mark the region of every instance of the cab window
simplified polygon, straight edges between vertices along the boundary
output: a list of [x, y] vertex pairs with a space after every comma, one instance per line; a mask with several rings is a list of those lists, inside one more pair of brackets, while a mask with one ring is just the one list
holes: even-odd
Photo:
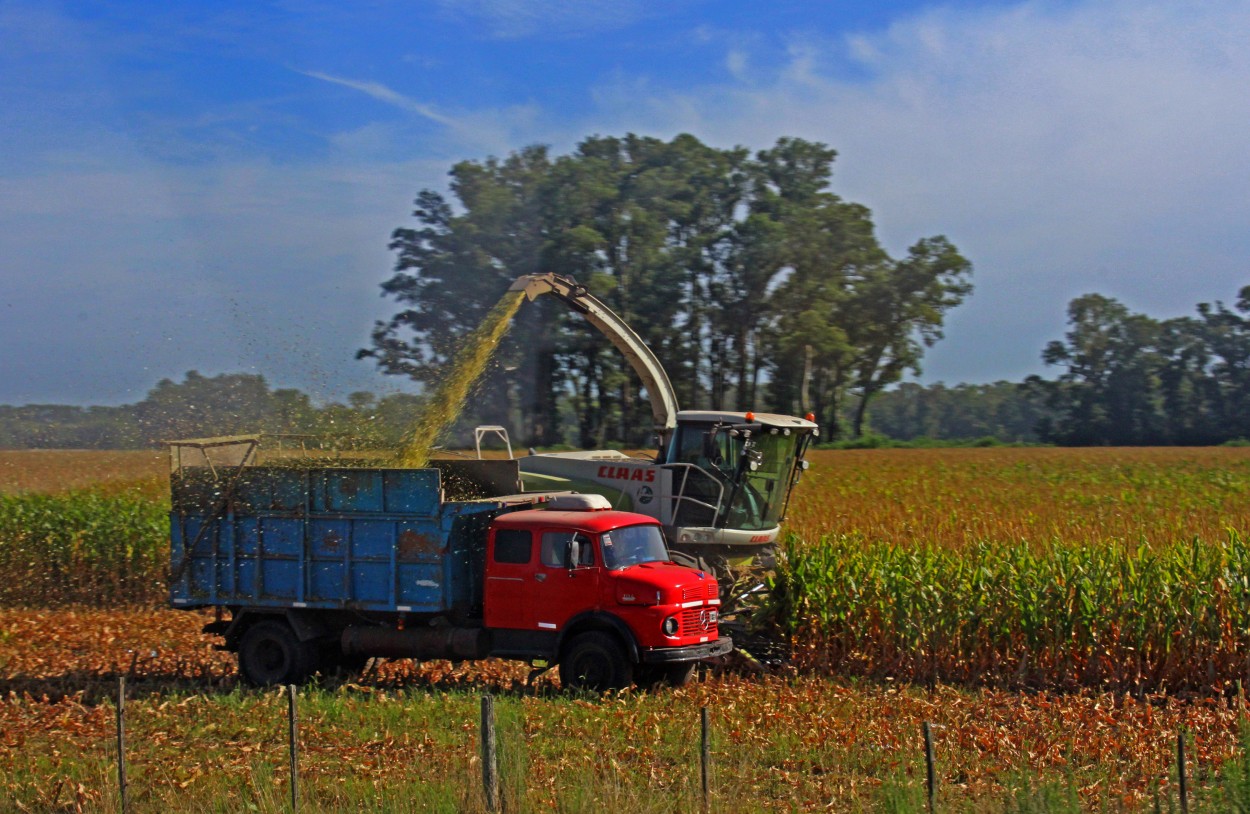
[[500, 529], [496, 531], [494, 551], [494, 562], [506, 564], [526, 564], [530, 562], [532, 554], [532, 534], [529, 530], [509, 529]]
[[570, 541], [576, 539], [579, 543], [579, 557], [578, 566], [592, 566], [594, 562], [594, 554], [592, 540], [586, 535], [579, 532], [557, 531], [543, 532], [541, 548], [541, 561], [543, 565], [551, 567], [568, 568], [570, 566], [566, 559]]

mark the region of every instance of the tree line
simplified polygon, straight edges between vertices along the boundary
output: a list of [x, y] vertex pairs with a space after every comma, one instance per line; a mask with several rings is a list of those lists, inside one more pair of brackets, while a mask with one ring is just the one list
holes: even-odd
[[262, 375], [233, 373], [207, 377], [193, 370], [186, 373], [183, 382], [163, 378], [139, 403], [117, 406], [80, 406], [37, 404], [20, 406], [0, 405], [0, 448], [136, 449], [157, 446], [164, 441], [210, 436], [257, 433], [310, 435], [356, 446], [394, 448], [419, 414], [421, 398], [399, 393], [382, 397], [362, 391], [350, 394], [345, 403], [315, 404], [309, 395], [293, 388], [272, 389]]
[[1065, 445], [1205, 445], [1250, 438], [1250, 286], [1242, 287], [1232, 309], [1221, 302], [1196, 304], [1196, 315], [1161, 320], [1133, 312], [1115, 299], [1094, 293], [1074, 299], [1067, 308], [1069, 329], [1062, 340], [1053, 341], [1042, 351], [1045, 363], [1063, 370], [1053, 381], [1033, 375], [1023, 385], [1050, 412], [1039, 421], [1038, 434], [1043, 441]]
[[1105, 445], [1205, 445], [1250, 441], [1250, 286], [1244, 286], [1231, 308], [1220, 301], [1195, 304], [1195, 315], [1161, 319], [1134, 312], [1114, 298], [1090, 293], [1072, 300], [1067, 307], [1068, 330], [1063, 339], [1049, 342], [1040, 354], [1044, 363], [1059, 370], [1055, 377], [1030, 376], [1022, 382], [952, 386], [903, 383], [877, 399], [872, 408], [870, 431], [889, 438], [908, 440], [923, 438], [946, 440], [980, 438], [1074, 446]]
[[[359, 352], [385, 372], [432, 384], [444, 375], [458, 348], [516, 277], [549, 271], [577, 279], [625, 320], [662, 360], [683, 409], [767, 410], [816, 415], [829, 437], [862, 432], [871, 400], [920, 365], [924, 349], [940, 339], [945, 314], [971, 293], [971, 264], [942, 235], [918, 239], [901, 259], [892, 258], [877, 242], [869, 209], [841, 198], [829, 189], [836, 152], [820, 143], [785, 137], [767, 150], [715, 149], [686, 134], [667, 141], [629, 134], [623, 137], [590, 136], [566, 156], [535, 145], [501, 159], [459, 162], [450, 170], [450, 198], [429, 189], [416, 196], [415, 224], [395, 230], [390, 246], [397, 256], [395, 272], [381, 287], [401, 308], [374, 328], [371, 347]], [[575, 444], [591, 448], [610, 443], [647, 446], [651, 416], [639, 383], [606, 340], [558, 301], [542, 297], [521, 309], [473, 403], [466, 405], [466, 423], [500, 423], [513, 427], [526, 444], [549, 445], [566, 441], [564, 427], [575, 427]]]
[[[902, 382], [875, 397], [864, 425], [865, 433], [889, 439], [951, 441], [975, 439], [1065, 445], [1205, 445], [1250, 439], [1250, 286], [1245, 286], [1231, 309], [1221, 302], [1197, 304], [1195, 316], [1159, 320], [1133, 312], [1112, 298], [1092, 293], [1073, 300], [1068, 307], [1069, 329], [1063, 339], [1051, 342], [1041, 351], [1044, 362], [1062, 370], [1053, 380], [1035, 376], [1020, 382], [945, 385]], [[0, 448], [139, 448], [178, 438], [241, 433], [306, 433], [359, 446], [394, 447], [421, 413], [422, 398], [401, 393], [380, 397], [363, 391], [350, 394], [344, 403], [315, 404], [307, 394], [294, 389], [272, 389], [260, 374], [225, 374], [209, 377], [190, 370], [181, 383], [164, 378], [139, 403], [115, 407], [51, 405], [0, 406]], [[567, 433], [557, 443], [576, 441]], [[450, 443], [466, 443], [464, 434]]]

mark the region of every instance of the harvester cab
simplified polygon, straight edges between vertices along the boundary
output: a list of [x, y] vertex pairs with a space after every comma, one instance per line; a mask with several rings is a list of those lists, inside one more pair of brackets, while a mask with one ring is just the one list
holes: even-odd
[[736, 559], [756, 548], [769, 549], [775, 541], [793, 489], [807, 465], [804, 455], [818, 427], [811, 420], [772, 414], [684, 411], [678, 414], [677, 427], [659, 465], [675, 473], [673, 532], [677, 544], [715, 546], [719, 555]]

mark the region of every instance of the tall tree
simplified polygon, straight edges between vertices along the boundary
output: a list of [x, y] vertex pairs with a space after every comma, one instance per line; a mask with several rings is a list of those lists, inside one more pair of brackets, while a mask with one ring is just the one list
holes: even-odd
[[1049, 403], [1057, 412], [1054, 423], [1044, 429], [1047, 439], [1067, 444], [1084, 445], [1148, 443], [1160, 436], [1162, 422], [1158, 401], [1159, 323], [1143, 315], [1132, 313], [1118, 301], [1095, 293], [1076, 298], [1068, 306], [1069, 329], [1063, 342], [1051, 341], [1042, 354], [1046, 365], [1063, 365], [1066, 369], [1054, 383], [1044, 383], [1034, 377], [1033, 384], [1047, 393]]
[[[517, 275], [544, 270], [576, 277], [631, 325], [664, 364], [682, 405], [688, 408], [804, 408], [802, 370], [808, 368], [814, 410], [835, 423], [847, 387], [858, 381], [864, 404], [902, 370], [916, 367], [922, 349], [940, 335], [941, 315], [967, 292], [967, 264], [942, 237], [920, 242], [907, 259], [895, 263], [878, 245], [867, 208], [842, 201], [828, 189], [835, 152], [822, 144], [787, 138], [753, 156], [745, 149], [717, 150], [686, 134], [667, 141], [632, 135], [588, 138], [571, 154], [550, 159], [543, 148], [529, 148], [502, 161], [462, 162], [451, 170], [456, 206], [429, 190], [417, 198], [417, 228], [396, 229], [391, 246], [398, 254], [395, 274], [382, 288], [405, 308], [375, 328], [372, 347], [359, 355], [374, 359], [386, 372], [406, 374], [428, 384], [437, 378], [455, 346]], [[588, 326], [541, 299], [523, 309], [504, 356], [532, 388], [519, 407], [536, 418], [526, 431], [530, 440], [551, 444], [560, 403], [570, 405], [583, 446], [615, 441], [646, 443], [649, 423], [640, 385], [607, 341]], [[490, 381], [492, 402], [507, 401], [506, 377]], [[893, 298], [888, 308], [872, 300], [877, 295]]]
[[1240, 289], [1234, 311], [1218, 301], [1213, 306], [1202, 302], [1197, 308], [1202, 325], [1202, 335], [1210, 354], [1209, 370], [1211, 382], [1207, 391], [1208, 409], [1224, 429], [1235, 437], [1250, 439], [1250, 285]]
[[859, 350], [854, 367], [853, 385], [859, 392], [853, 419], [853, 435], [861, 435], [869, 401], [891, 384], [898, 382], [906, 371], [920, 374], [923, 351], [941, 338], [945, 313], [962, 302], [973, 289], [968, 279], [972, 266], [944, 236], [921, 240], [911, 248], [907, 259], [875, 265], [855, 289], [850, 308], [856, 315], [852, 340]]

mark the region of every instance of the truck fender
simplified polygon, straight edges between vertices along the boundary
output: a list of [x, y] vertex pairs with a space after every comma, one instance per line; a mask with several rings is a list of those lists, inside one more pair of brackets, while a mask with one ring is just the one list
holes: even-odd
[[307, 641], [325, 637], [332, 633], [320, 618], [319, 613], [292, 609], [281, 610], [267, 609], [241, 609], [235, 613], [227, 628], [220, 634], [224, 637], [227, 649], [235, 650], [247, 628], [261, 619], [284, 619], [291, 627], [299, 641]]
[[605, 630], [616, 634], [625, 647], [627, 656], [631, 662], [637, 664], [640, 660], [639, 650], [632, 631], [620, 618], [612, 614], [600, 611], [587, 611], [570, 619], [562, 629], [556, 644], [555, 652], [558, 659], [567, 642], [579, 634], [591, 630]]

